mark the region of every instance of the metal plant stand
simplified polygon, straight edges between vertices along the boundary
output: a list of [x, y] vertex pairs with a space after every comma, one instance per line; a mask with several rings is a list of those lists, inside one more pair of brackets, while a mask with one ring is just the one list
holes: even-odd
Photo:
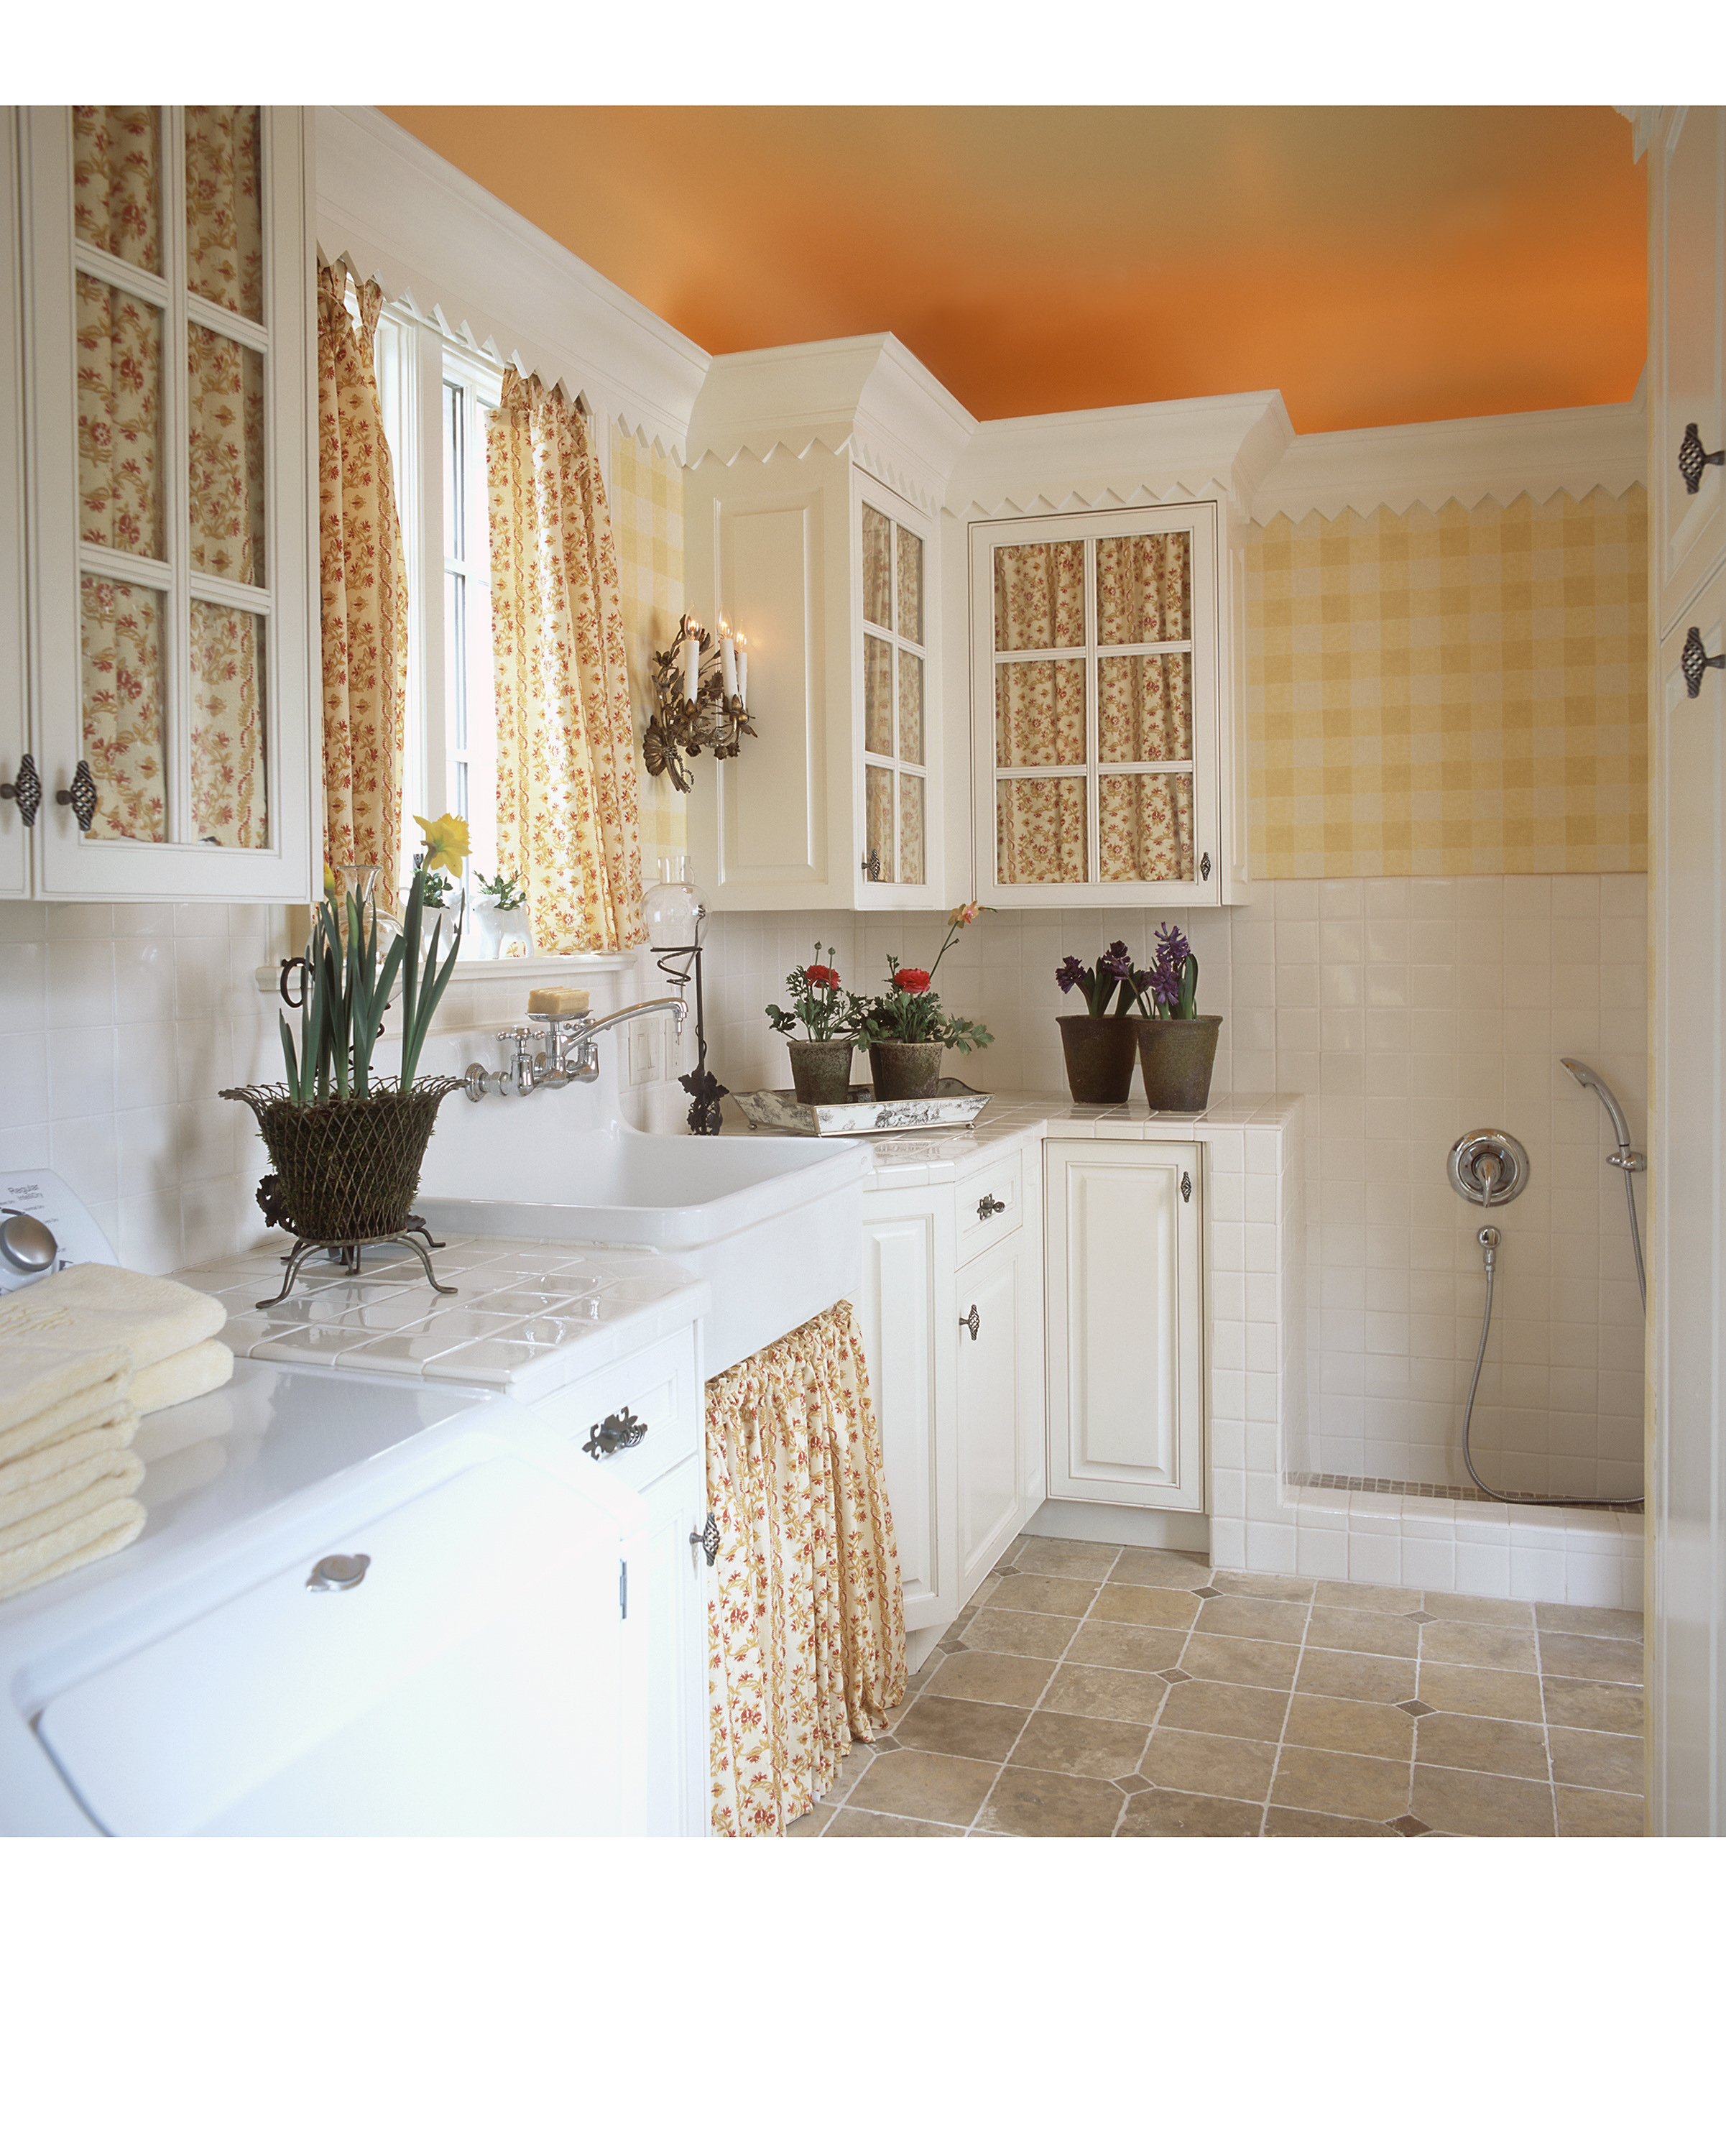
[[431, 1235], [422, 1216], [410, 1216], [401, 1233], [362, 1243], [335, 1245], [300, 1237], [282, 1260], [286, 1269], [283, 1287], [277, 1296], [259, 1302], [255, 1307], [261, 1311], [274, 1307], [291, 1296], [300, 1269], [307, 1260], [320, 1250], [341, 1265], [346, 1277], [360, 1274], [363, 1251], [396, 1244], [411, 1251], [421, 1261], [428, 1283], [440, 1295], [454, 1295], [458, 1291], [437, 1281], [428, 1253], [445, 1246]]
[[[721, 1128], [723, 1115], [721, 1102], [730, 1091], [707, 1068], [702, 972], [702, 952], [699, 942], [677, 947], [651, 947], [660, 972], [679, 990], [687, 988], [693, 973], [698, 1058], [695, 1071], [680, 1075], [679, 1083], [692, 1097], [687, 1121], [689, 1130], [695, 1135], [717, 1135]], [[697, 908], [698, 921], [705, 916], [705, 907]]]

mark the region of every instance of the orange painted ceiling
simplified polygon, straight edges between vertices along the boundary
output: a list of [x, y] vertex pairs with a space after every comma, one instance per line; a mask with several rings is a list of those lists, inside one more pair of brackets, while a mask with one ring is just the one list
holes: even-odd
[[710, 352], [892, 330], [979, 418], [1277, 388], [1301, 433], [1625, 400], [1633, 393], [1646, 352], [1646, 167], [1631, 162], [1629, 123], [1606, 107], [1126, 108], [384, 106], [389, 116]]

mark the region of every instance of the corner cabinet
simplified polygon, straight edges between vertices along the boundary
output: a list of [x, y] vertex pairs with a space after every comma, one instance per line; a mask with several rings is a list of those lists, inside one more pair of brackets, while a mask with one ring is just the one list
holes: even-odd
[[1195, 1142], [1049, 1141], [1045, 1147], [1049, 1496], [1195, 1512], [1206, 1509], [1201, 1147]]
[[55, 899], [305, 901], [315, 884], [314, 724], [318, 705], [311, 185], [308, 117], [300, 108], [83, 106], [13, 111], [7, 184], [18, 186], [7, 221], [6, 424], [0, 466], [7, 487], [0, 608], [22, 613], [23, 637], [8, 636], [0, 703], [0, 889]]

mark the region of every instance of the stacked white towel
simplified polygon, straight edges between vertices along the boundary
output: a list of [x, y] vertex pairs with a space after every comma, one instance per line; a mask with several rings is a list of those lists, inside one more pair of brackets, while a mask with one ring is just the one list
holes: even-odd
[[216, 1338], [227, 1315], [217, 1300], [170, 1281], [95, 1264], [76, 1266], [0, 1299], [0, 1599], [13, 1595], [125, 1547], [141, 1531], [146, 1514], [134, 1496], [145, 1469], [131, 1445], [141, 1415], [215, 1389], [232, 1375], [232, 1353]]

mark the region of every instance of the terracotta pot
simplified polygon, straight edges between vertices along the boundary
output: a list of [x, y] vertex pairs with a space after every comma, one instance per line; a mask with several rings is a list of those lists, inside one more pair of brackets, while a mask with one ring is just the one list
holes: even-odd
[[818, 1105], [843, 1103], [848, 1096], [854, 1042], [848, 1039], [824, 1040], [791, 1039], [788, 1044], [796, 1099], [801, 1104]]
[[886, 1042], [870, 1046], [868, 1052], [875, 1098], [879, 1101], [933, 1098], [939, 1088], [943, 1048], [941, 1042]]
[[1128, 1100], [1139, 1045], [1135, 1022], [1129, 1017], [1112, 1015], [1099, 1018], [1082, 1014], [1058, 1015], [1069, 1090], [1075, 1103], [1116, 1106]]
[[1139, 1019], [1135, 1022], [1150, 1108], [1195, 1112], [1206, 1107], [1222, 1017], [1201, 1015], [1191, 1019]]

